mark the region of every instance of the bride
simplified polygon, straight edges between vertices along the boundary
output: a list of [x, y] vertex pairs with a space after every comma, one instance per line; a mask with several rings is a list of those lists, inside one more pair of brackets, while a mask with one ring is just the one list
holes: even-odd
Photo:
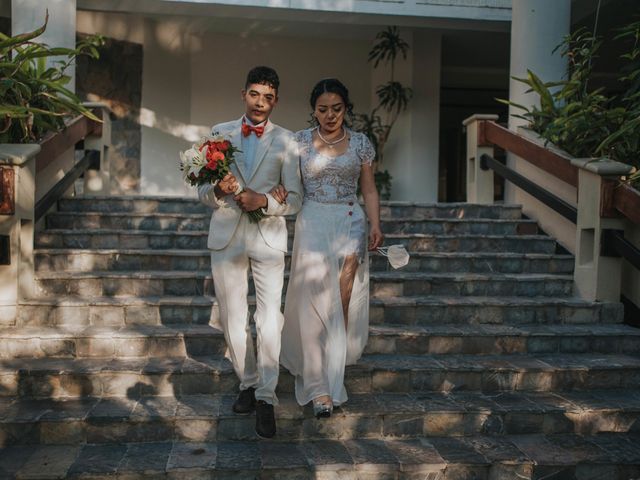
[[[311, 92], [310, 101], [315, 127], [297, 132], [296, 137], [299, 147], [304, 193], [303, 206], [296, 220], [291, 273], [286, 296], [281, 356], [282, 363], [296, 378], [295, 390], [298, 403], [303, 406], [312, 400], [315, 417], [330, 417], [334, 406], [343, 404], [348, 398], [344, 384], [345, 365], [356, 363], [361, 355], [368, 338], [369, 290], [367, 250], [376, 250], [383, 242], [379, 218], [379, 200], [372, 168], [375, 152], [366, 135], [350, 130], [345, 124], [345, 115], [352, 115], [352, 106], [347, 88], [337, 79], [324, 79], [317, 83]], [[358, 179], [369, 222], [369, 231], [367, 240], [367, 220], [356, 196]], [[272, 191], [278, 200], [285, 201], [287, 193], [281, 185]]]

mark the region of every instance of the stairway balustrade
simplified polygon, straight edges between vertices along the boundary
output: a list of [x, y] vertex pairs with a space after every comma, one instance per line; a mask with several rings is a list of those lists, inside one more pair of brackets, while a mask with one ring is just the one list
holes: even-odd
[[[489, 204], [494, 202], [493, 177], [495, 172], [529, 194], [518, 197], [523, 201], [523, 211], [539, 222], [545, 229], [558, 238], [568, 238], [567, 229], [573, 234], [573, 241], [564, 244], [575, 255], [574, 288], [576, 294], [587, 300], [620, 301], [621, 294], [640, 304], [640, 252], [630, 239], [636, 237], [640, 231], [640, 194], [622, 181], [633, 170], [631, 166], [603, 158], [577, 159], [534, 139], [522, 129], [515, 133], [497, 124], [495, 115], [475, 115], [462, 122], [467, 130], [467, 200], [472, 203]], [[492, 155], [495, 145], [515, 155], [512, 165], [505, 166], [493, 160]], [[632, 280], [623, 286], [623, 269], [632, 267], [636, 270], [627, 275]], [[552, 210], [569, 222], [554, 222]], [[553, 194], [559, 190], [563, 198]], [[529, 170], [533, 164], [534, 171]]]
[[[64, 130], [48, 135], [38, 144], [0, 144], [0, 279], [0, 325], [6, 326], [15, 325], [20, 301], [34, 296], [35, 291], [34, 268], [34, 233], [36, 226], [45, 213], [53, 209], [58, 198], [75, 194], [74, 182], [85, 173], [83, 190], [99, 192], [105, 191], [109, 184], [109, 162], [107, 153], [111, 134], [108, 109], [101, 104], [87, 103], [102, 120], [101, 124], [82, 116], [77, 117], [69, 122]], [[89, 168], [94, 169], [92, 174], [86, 174]]]

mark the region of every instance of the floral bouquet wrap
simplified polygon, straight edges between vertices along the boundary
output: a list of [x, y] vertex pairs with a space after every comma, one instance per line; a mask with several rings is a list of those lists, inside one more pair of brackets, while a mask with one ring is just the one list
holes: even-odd
[[[218, 181], [223, 179], [230, 171], [230, 165], [235, 162], [234, 155], [239, 149], [232, 144], [228, 139], [214, 133], [212, 137], [203, 137], [199, 144], [195, 144], [190, 148], [184, 152], [180, 152], [180, 170], [182, 171], [185, 182], [192, 186], [198, 186], [206, 184], [214, 184]], [[261, 209], [247, 212], [252, 222], [257, 222], [265, 216]], [[238, 194], [244, 190], [240, 187], [235, 193]]]

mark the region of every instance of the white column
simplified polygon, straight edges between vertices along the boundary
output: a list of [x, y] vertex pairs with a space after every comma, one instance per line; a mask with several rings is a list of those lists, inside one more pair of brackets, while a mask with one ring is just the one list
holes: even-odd
[[[529, 88], [524, 84], [513, 79], [512, 77], [525, 78], [529, 69], [545, 81], [555, 81], [566, 77], [567, 58], [562, 58], [559, 51], [553, 52], [555, 48], [570, 31], [571, 0], [513, 0], [512, 7], [510, 73], [510, 88], [509, 97], [511, 101], [526, 106], [531, 106], [538, 103], [537, 94], [524, 92]], [[521, 114], [522, 110], [509, 106], [509, 128], [515, 130], [526, 122], [518, 118], [514, 118], [511, 114]], [[515, 190], [507, 181], [505, 191], [505, 200], [512, 202], [517, 201]], [[509, 154], [508, 165], [514, 169], [514, 160]]]
[[[45, 43], [52, 47], [74, 48], [76, 44], [76, 0], [11, 0], [11, 33], [14, 35], [34, 30], [42, 26], [45, 20], [47, 9], [49, 13], [47, 29], [36, 41]], [[66, 72], [72, 79], [66, 87], [75, 92], [75, 65], [71, 65]]]
[[[566, 77], [567, 60], [561, 57], [559, 51], [552, 53], [555, 48], [570, 31], [571, 0], [513, 0], [512, 13], [511, 36], [510, 77], [526, 78], [528, 69], [533, 71], [544, 81], [552, 81]], [[537, 96], [533, 93], [525, 93], [528, 88], [524, 83], [510, 79], [510, 99], [515, 102], [526, 106], [530, 106], [537, 102]], [[514, 130], [525, 121], [512, 117], [511, 114], [523, 112], [513, 107], [509, 108], [509, 128]]]
[[[392, 176], [391, 200], [436, 203], [438, 196], [440, 80], [441, 62], [441, 34], [414, 29], [413, 34], [408, 30], [402, 30], [402, 37], [412, 46], [406, 60], [398, 59], [396, 63], [396, 79], [413, 89], [413, 97], [406, 112], [401, 115], [395, 125], [385, 149], [384, 163], [380, 166], [382, 170], [387, 169]], [[388, 80], [388, 74], [382, 67], [372, 75], [372, 90]]]

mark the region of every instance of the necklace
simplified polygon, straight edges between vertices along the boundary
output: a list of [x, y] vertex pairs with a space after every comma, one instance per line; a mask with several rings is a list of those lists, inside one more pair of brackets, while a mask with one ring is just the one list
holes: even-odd
[[346, 130], [342, 127], [343, 133], [343, 134], [339, 139], [331, 141], [324, 138], [320, 132], [320, 128], [319, 125], [316, 129], [318, 136], [322, 142], [323, 142], [330, 147], [329, 148], [333, 149], [335, 145], [341, 142], [345, 139], [347, 134]]

